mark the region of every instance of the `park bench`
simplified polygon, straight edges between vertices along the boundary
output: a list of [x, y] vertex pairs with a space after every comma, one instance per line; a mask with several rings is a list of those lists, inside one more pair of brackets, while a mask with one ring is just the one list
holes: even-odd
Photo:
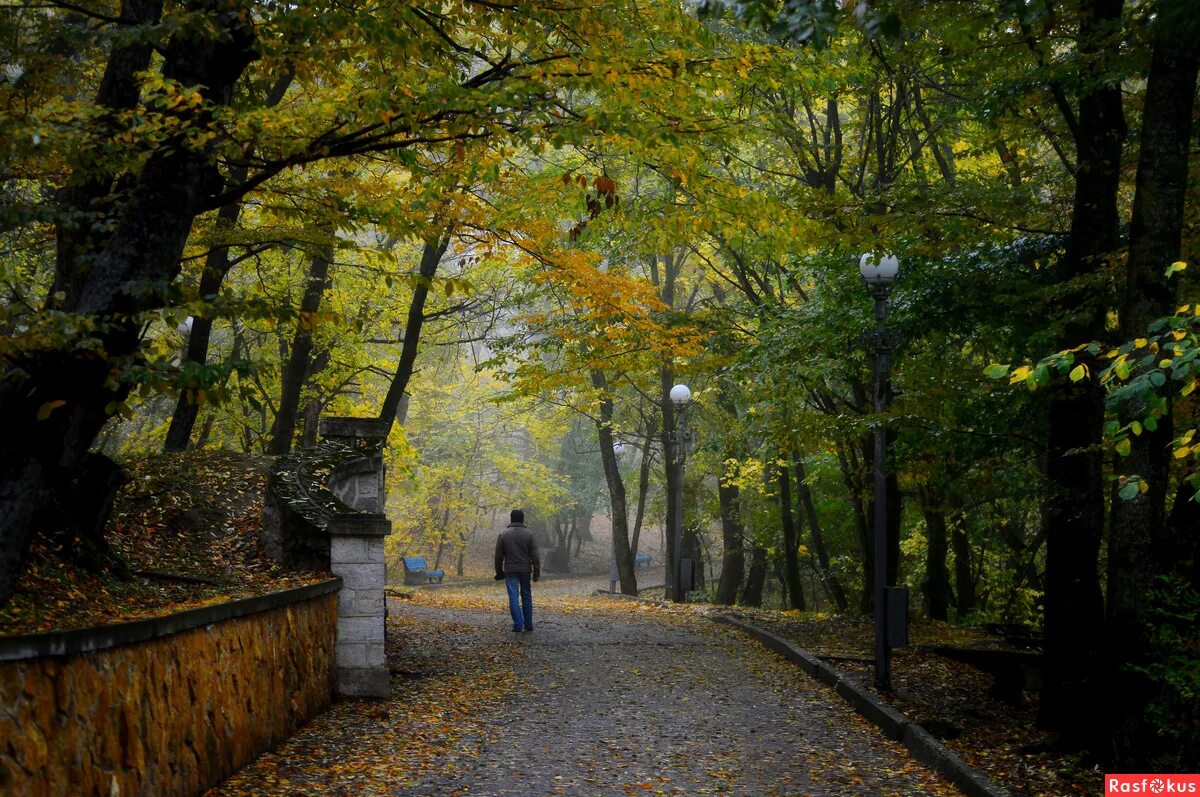
[[1011, 703], [1019, 702], [1023, 691], [1040, 687], [1042, 655], [1037, 651], [982, 647], [960, 647], [945, 645], [928, 645], [921, 648], [943, 657], [962, 662], [992, 675], [993, 680], [990, 692], [994, 698]]
[[635, 567], [649, 567], [651, 563], [651, 556], [644, 554], [637, 554], [634, 558]]
[[427, 583], [442, 582], [444, 575], [444, 570], [429, 570], [424, 557], [403, 557], [403, 563], [405, 572], [404, 581], [405, 585], [418, 585]]

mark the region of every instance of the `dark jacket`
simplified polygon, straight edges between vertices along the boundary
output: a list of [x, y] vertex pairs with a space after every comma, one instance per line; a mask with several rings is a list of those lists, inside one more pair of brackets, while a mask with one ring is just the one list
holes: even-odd
[[540, 574], [540, 557], [537, 543], [532, 532], [523, 523], [511, 523], [498, 536], [495, 549], [495, 567], [497, 575], [513, 573], [525, 573]]

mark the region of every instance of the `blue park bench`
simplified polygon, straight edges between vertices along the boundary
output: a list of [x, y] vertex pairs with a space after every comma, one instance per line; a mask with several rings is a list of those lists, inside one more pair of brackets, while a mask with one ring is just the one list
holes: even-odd
[[649, 567], [651, 563], [651, 556], [646, 554], [637, 554], [634, 558], [635, 567]]
[[404, 583], [408, 585], [417, 585], [425, 583], [442, 582], [445, 574], [443, 570], [429, 570], [424, 557], [403, 557], [403, 563], [405, 572]]

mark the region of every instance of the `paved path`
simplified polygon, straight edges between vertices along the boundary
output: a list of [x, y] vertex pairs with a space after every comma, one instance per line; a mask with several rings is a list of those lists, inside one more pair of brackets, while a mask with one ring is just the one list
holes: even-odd
[[[535, 590], [535, 632], [519, 635], [511, 633], [500, 588], [427, 591], [416, 601], [391, 601], [390, 613], [409, 643], [392, 648], [393, 691], [414, 697], [441, 684], [458, 683], [419, 710], [440, 729], [431, 749], [404, 746], [407, 735], [429, 733], [429, 722], [398, 715], [414, 704], [394, 699], [376, 726], [355, 728], [355, 711], [365, 711], [362, 703], [346, 702], [313, 723], [266, 763], [233, 780], [220, 794], [407, 794], [429, 797], [457, 795], [569, 795], [573, 797], [637, 795], [923, 795], [957, 794], [854, 714], [836, 695], [754, 642], [691, 611], [663, 609], [604, 598], [584, 600], [572, 594], [596, 584], [551, 582]], [[360, 745], [380, 747], [376, 756], [352, 751], [356, 735]], [[341, 712], [343, 716], [326, 729], [322, 721]]]

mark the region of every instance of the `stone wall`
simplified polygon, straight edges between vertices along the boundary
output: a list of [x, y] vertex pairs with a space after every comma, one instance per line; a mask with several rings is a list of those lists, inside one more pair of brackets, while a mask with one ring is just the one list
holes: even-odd
[[[168, 617], [81, 632], [0, 639], [0, 669], [0, 794], [56, 797], [60, 795], [197, 795], [255, 759], [331, 703], [335, 676], [336, 591], [341, 584], [335, 579], [322, 584], [198, 609]], [[45, 655], [54, 650], [68, 655]]]
[[263, 550], [285, 566], [329, 570], [345, 584], [338, 598], [337, 693], [353, 697], [387, 698], [391, 684], [384, 656], [386, 623], [384, 537], [390, 533], [391, 524], [383, 513], [385, 504], [383, 447], [392, 424], [375, 418], [330, 417], [320, 421], [321, 442], [280, 459], [269, 482], [261, 541]]

